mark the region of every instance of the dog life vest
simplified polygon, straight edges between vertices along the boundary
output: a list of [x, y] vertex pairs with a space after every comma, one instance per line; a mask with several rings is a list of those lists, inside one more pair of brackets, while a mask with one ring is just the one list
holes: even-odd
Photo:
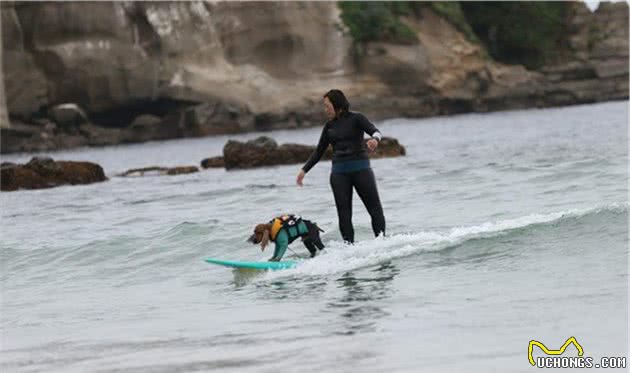
[[285, 215], [272, 219], [270, 222], [272, 225], [270, 233], [270, 239], [274, 242], [280, 230], [284, 227], [289, 237], [289, 240], [292, 241], [299, 236], [299, 232], [298, 225], [302, 220], [301, 216], [289, 215]]

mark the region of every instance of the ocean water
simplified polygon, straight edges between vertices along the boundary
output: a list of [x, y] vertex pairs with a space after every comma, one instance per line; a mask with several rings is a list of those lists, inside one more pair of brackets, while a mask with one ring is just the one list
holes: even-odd
[[[57, 159], [95, 161], [103, 166], [110, 179], [104, 183], [0, 194], [1, 212], [0, 370], [7, 372], [522, 372], [534, 371], [528, 360], [528, 341], [536, 340], [555, 350], [573, 335], [589, 357], [628, 356], [628, 102], [615, 102], [562, 108], [464, 115], [426, 119], [395, 119], [376, 124], [384, 135], [398, 138], [407, 148], [407, 156], [372, 161], [387, 221], [388, 236], [373, 239], [366, 210], [355, 195], [354, 216], [357, 244], [348, 247], [341, 242], [329, 180], [330, 162], [321, 162], [306, 176], [304, 188], [294, 185], [299, 165], [238, 171], [206, 170], [192, 175], [121, 178], [114, 175], [133, 167], [197, 164], [203, 158], [219, 154], [227, 138], [251, 139], [260, 133], [47, 153]], [[271, 254], [245, 242], [255, 224], [288, 211], [320, 223], [327, 248], [321, 255], [290, 270], [274, 272], [241, 272], [204, 263], [206, 257], [240, 260], [266, 260]], [[267, 132], [279, 142], [316, 143], [321, 129]], [[27, 161], [31, 154], [3, 155], [2, 161]], [[297, 240], [287, 257], [308, 253]], [[576, 349], [570, 346], [563, 356], [576, 356]]]

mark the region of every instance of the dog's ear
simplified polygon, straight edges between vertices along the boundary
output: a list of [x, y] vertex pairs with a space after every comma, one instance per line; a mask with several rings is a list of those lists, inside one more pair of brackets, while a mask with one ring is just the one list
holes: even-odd
[[268, 244], [270, 237], [270, 231], [269, 229], [265, 229], [261, 240], [261, 251], [264, 251], [265, 248]]

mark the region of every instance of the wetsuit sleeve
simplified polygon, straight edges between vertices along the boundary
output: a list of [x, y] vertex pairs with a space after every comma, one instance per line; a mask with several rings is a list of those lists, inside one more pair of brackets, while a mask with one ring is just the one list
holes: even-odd
[[281, 260], [287, 249], [289, 244], [289, 238], [285, 230], [281, 229], [278, 233], [275, 240], [275, 248], [273, 256], [270, 260], [277, 261]]
[[361, 129], [369, 135], [374, 138], [380, 141], [382, 136], [380, 132], [373, 123], [370, 122], [363, 114], [357, 113], [357, 121]]
[[305, 164], [301, 169], [306, 173], [319, 161], [325, 152], [328, 147], [329, 143], [327, 132], [327, 125], [325, 125], [323, 130], [318, 144], [316, 149], [311, 155]]

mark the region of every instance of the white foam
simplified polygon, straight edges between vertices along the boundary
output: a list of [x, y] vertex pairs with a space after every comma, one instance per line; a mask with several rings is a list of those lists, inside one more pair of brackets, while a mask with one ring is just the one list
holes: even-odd
[[550, 223], [564, 218], [579, 217], [604, 210], [627, 210], [628, 202], [582, 209], [575, 209], [545, 214], [533, 214], [518, 218], [486, 223], [479, 225], [464, 227], [455, 227], [443, 232], [423, 232], [404, 234], [396, 234], [367, 241], [363, 241], [351, 246], [338, 241], [329, 241], [324, 252], [311, 260], [305, 261], [292, 269], [268, 273], [259, 279], [265, 281], [284, 277], [299, 276], [316, 276], [325, 275], [348, 271], [381, 263], [394, 259], [408, 256], [423, 252], [436, 251], [459, 244], [471, 239], [483, 237], [491, 237], [507, 233], [511, 230], [527, 227], [533, 225]]

